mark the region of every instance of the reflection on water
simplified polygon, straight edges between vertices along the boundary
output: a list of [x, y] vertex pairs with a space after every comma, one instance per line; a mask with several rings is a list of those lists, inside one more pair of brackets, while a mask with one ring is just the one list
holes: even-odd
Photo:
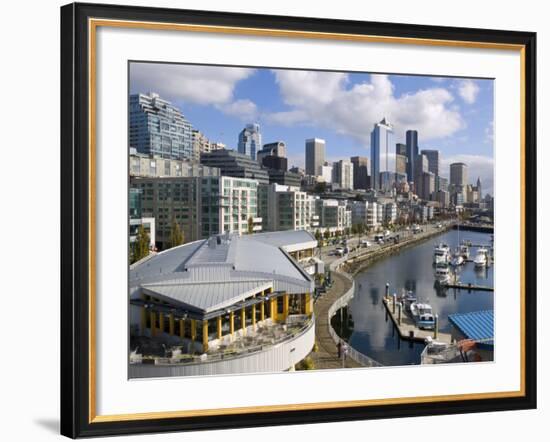
[[[463, 313], [481, 310], [493, 309], [494, 292], [443, 289], [434, 284], [433, 249], [435, 243], [445, 242], [454, 250], [458, 245], [459, 239], [456, 231], [452, 230], [414, 247], [402, 250], [399, 254], [391, 256], [374, 264], [356, 277], [356, 293], [349, 306], [349, 312], [352, 316], [354, 328], [350, 338], [351, 345], [358, 350], [385, 365], [397, 365], [418, 364], [424, 344], [399, 340], [390, 318], [386, 315], [382, 300], [387, 282], [390, 286], [390, 293], [400, 293], [403, 289], [415, 291], [418, 298], [429, 302], [439, 317], [440, 331], [450, 331], [448, 315], [457, 312]], [[473, 263], [469, 262], [462, 266], [458, 272], [460, 282], [493, 287], [493, 266], [483, 269], [474, 269]], [[460, 239], [470, 240], [474, 244], [490, 244], [490, 235], [476, 232], [460, 231]], [[476, 247], [470, 249], [470, 259], [474, 258]]]

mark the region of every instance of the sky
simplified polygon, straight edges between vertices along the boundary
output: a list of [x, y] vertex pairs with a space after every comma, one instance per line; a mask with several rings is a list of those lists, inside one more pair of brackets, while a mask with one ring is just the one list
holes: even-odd
[[236, 149], [238, 136], [245, 124], [257, 122], [261, 125], [262, 142], [285, 141], [289, 165], [305, 166], [305, 139], [316, 137], [326, 139], [326, 161], [334, 161], [358, 155], [370, 157], [370, 134], [375, 124], [385, 117], [394, 127], [395, 141], [404, 143], [406, 129], [418, 130], [419, 149], [437, 149], [441, 151], [443, 176], [449, 177], [449, 163], [464, 162], [469, 166], [469, 183], [474, 184], [480, 176], [484, 193], [492, 193], [494, 160], [493, 155], [494, 86], [492, 79], [472, 79], [443, 77], [297, 70], [155, 63], [130, 63], [130, 94], [155, 92], [179, 108], [192, 125], [206, 135], [210, 140], [226, 144], [228, 148]]

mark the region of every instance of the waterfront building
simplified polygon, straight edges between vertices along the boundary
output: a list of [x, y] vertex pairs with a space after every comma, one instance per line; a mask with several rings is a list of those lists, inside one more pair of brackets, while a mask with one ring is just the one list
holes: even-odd
[[346, 201], [339, 201], [335, 199], [316, 199], [316, 213], [319, 217], [319, 224], [324, 230], [327, 229], [332, 233], [337, 232], [342, 232], [347, 228], [351, 228], [352, 222], [352, 217], [351, 210], [348, 209], [346, 205]]
[[221, 149], [206, 153], [201, 154], [201, 164], [211, 167], [215, 167], [221, 170], [221, 175], [233, 177], [246, 178], [257, 180], [261, 184], [269, 184], [268, 171], [260, 166], [257, 161], [251, 159], [248, 155], [242, 154], [232, 150]]
[[375, 124], [371, 134], [371, 185], [373, 189], [377, 190], [381, 189], [380, 176], [381, 172], [395, 173], [396, 169], [395, 167], [394, 132], [392, 126], [385, 117], [380, 122]]
[[325, 183], [332, 183], [333, 173], [333, 166], [331, 165], [325, 164], [320, 167], [320, 172], [319, 174], [322, 178]]
[[363, 189], [367, 191], [369, 182], [368, 183], [369, 171], [369, 161], [367, 157], [355, 156], [350, 158], [350, 160], [353, 165], [353, 189]]
[[401, 155], [407, 157], [407, 148], [406, 144], [400, 143], [396, 143], [396, 155]]
[[424, 149], [419, 152], [423, 155], [425, 155], [428, 161], [428, 171], [432, 173], [436, 176], [439, 176], [441, 171], [441, 158], [439, 150], [428, 149]]
[[315, 211], [316, 207], [315, 198], [297, 187], [277, 184], [271, 184], [267, 186], [261, 185], [259, 191], [259, 204], [260, 210], [259, 215], [262, 219], [263, 231], [306, 230], [311, 231], [319, 226], [319, 218]]
[[457, 163], [452, 163], [450, 166], [450, 186], [457, 186], [461, 187], [465, 186], [468, 182], [468, 166], [464, 163], [459, 162]]
[[188, 177], [211, 176], [220, 176], [220, 169], [206, 166], [186, 159], [179, 159], [163, 158], [157, 155], [145, 154], [138, 153], [135, 148], [130, 148], [129, 161], [129, 175], [132, 177], [136, 176], [147, 177]]
[[[244, 236], [234, 235], [219, 235], [171, 249], [130, 267], [129, 281], [130, 323], [130, 348], [138, 348], [139, 355], [129, 361], [129, 378], [270, 372], [290, 370], [310, 353], [314, 344], [313, 292], [316, 284], [294, 257], [299, 256], [312, 256], [317, 243], [313, 235], [305, 231], [288, 231]], [[162, 346], [170, 350], [178, 348], [177, 357], [168, 358], [155, 356], [154, 349]], [[143, 356], [154, 359], [154, 363], [144, 364]]]
[[209, 147], [210, 148], [209, 152], [213, 152], [214, 151], [223, 149], [227, 149], [227, 147], [224, 143], [218, 142], [210, 142]]
[[367, 225], [368, 223], [367, 217], [369, 204], [367, 201], [350, 201], [350, 207], [352, 215], [352, 225], [358, 225], [356, 224]]
[[169, 101], [163, 99], [157, 94], [152, 92], [147, 95], [142, 93], [130, 95], [129, 102], [129, 144], [141, 153], [149, 155], [157, 155], [163, 158], [186, 159], [192, 160], [193, 156], [192, 135], [192, 126], [177, 107], [173, 106]]
[[333, 176], [332, 183], [338, 185], [340, 189], [347, 190], [354, 190], [354, 167], [352, 162], [347, 160], [340, 160], [333, 163]]
[[317, 176], [321, 174], [320, 171], [321, 167], [325, 162], [325, 140], [317, 138], [313, 138], [305, 140], [305, 171], [307, 175], [313, 176]]
[[141, 190], [141, 208], [143, 216], [156, 218], [156, 244], [161, 249], [168, 248], [173, 220], [178, 223], [183, 233], [186, 242], [192, 241], [227, 232], [245, 234], [249, 231], [249, 219], [252, 219], [254, 233], [261, 230], [262, 219], [258, 217], [257, 196], [258, 181], [248, 179], [214, 176], [216, 177], [171, 177], [153, 178], [137, 177], [131, 178], [130, 187]]
[[262, 139], [260, 129], [260, 125], [256, 123], [252, 124], [247, 124], [243, 130], [239, 133], [238, 142], [238, 152], [245, 155], [249, 156], [252, 160], [256, 160], [256, 156], [257, 152], [261, 150], [262, 144]]
[[406, 130], [406, 143], [407, 167], [408, 182], [413, 182], [415, 178], [415, 162], [419, 154], [418, 145], [418, 132], [415, 130]]
[[397, 204], [392, 202], [384, 204], [384, 222], [387, 224], [394, 224], [397, 219]]
[[378, 218], [378, 210], [377, 203], [375, 202], [370, 202], [367, 207], [367, 227], [371, 230], [375, 229], [379, 226], [380, 222]]
[[384, 203], [378, 203], [377, 206], [377, 219], [379, 224], [384, 224], [385, 222], [385, 212]]
[[448, 316], [449, 322], [451, 325], [451, 335], [453, 342], [457, 342], [467, 340], [475, 344], [475, 352], [481, 361], [494, 361], [494, 310], [485, 310], [465, 313], [455, 313]]

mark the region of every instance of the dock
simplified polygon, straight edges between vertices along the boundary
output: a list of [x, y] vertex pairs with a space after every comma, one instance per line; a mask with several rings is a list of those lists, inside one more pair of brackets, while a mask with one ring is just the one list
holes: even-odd
[[394, 302], [392, 297], [384, 297], [383, 301], [387, 314], [391, 319], [401, 339], [419, 342], [424, 342], [427, 337], [429, 337], [440, 342], [452, 343], [451, 333], [443, 333], [436, 330], [423, 330], [417, 327], [412, 319], [403, 309], [400, 316], [399, 313], [399, 302], [395, 307], [395, 312], [394, 309]]
[[488, 286], [478, 285], [470, 283], [463, 283], [458, 282], [454, 283], [442, 283], [441, 286], [447, 288], [451, 288], [472, 291], [494, 291], [494, 288]]

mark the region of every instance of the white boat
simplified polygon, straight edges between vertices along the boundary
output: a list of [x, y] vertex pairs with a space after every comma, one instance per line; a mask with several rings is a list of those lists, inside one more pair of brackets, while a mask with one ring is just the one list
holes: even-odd
[[417, 300], [416, 296], [414, 292], [409, 290], [410, 291], [403, 291], [400, 297], [400, 301], [404, 306], [407, 311], [410, 311], [410, 307], [412, 303], [416, 302]]
[[435, 325], [435, 319], [434, 315], [432, 311], [432, 307], [427, 303], [419, 302], [412, 302], [410, 309], [412, 317], [415, 322], [417, 327], [421, 329], [426, 329], [430, 330], [434, 329]]
[[438, 245], [434, 248], [433, 263], [437, 265], [437, 264], [444, 263], [448, 263], [450, 259], [449, 256], [449, 248], [445, 243], [444, 245], [443, 243]]
[[436, 265], [435, 272], [435, 276], [437, 281], [441, 283], [446, 282], [450, 279], [450, 271], [449, 266], [445, 263], [440, 263]]
[[451, 265], [455, 267], [461, 266], [465, 262], [461, 251], [460, 250], [456, 250], [458, 251], [456, 252], [451, 260]]
[[486, 248], [480, 247], [477, 251], [476, 255], [474, 259], [474, 266], [477, 268], [482, 268], [487, 266], [487, 250]]

